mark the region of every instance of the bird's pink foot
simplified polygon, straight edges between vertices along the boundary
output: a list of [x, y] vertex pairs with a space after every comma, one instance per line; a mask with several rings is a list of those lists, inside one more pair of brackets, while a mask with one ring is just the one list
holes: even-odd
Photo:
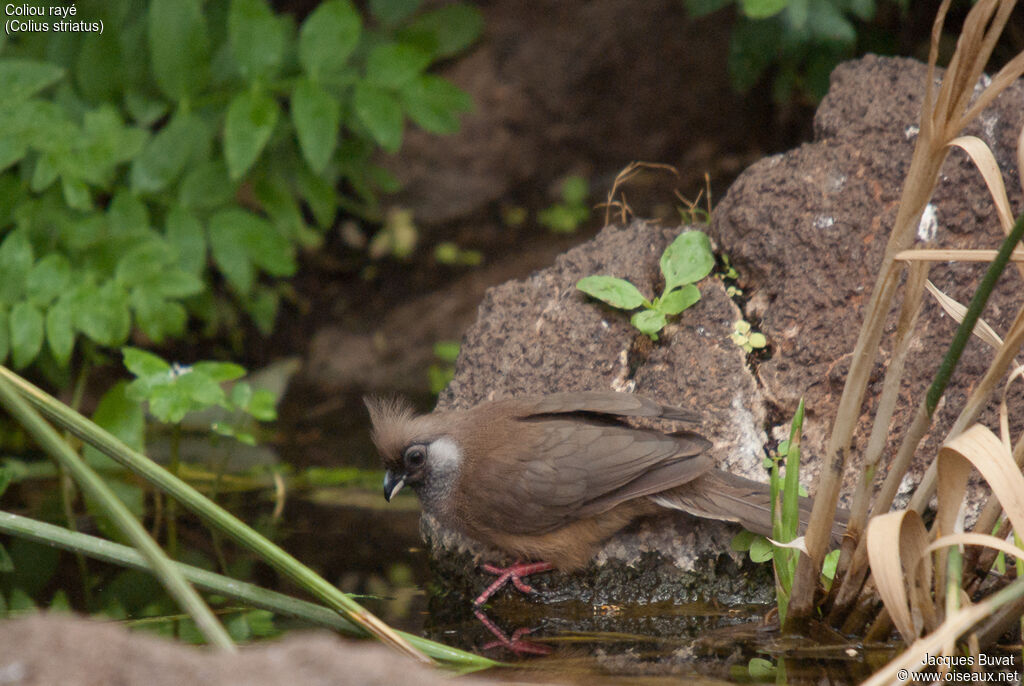
[[521, 628], [514, 631], [510, 638], [485, 615], [480, 610], [475, 610], [474, 614], [497, 639], [482, 646], [481, 650], [489, 650], [499, 647], [503, 647], [517, 655], [549, 655], [552, 651], [551, 647], [522, 639], [523, 636], [532, 632], [529, 628]]
[[553, 570], [553, 566], [546, 562], [526, 563], [519, 562], [504, 568], [488, 564], [482, 565], [482, 569], [490, 574], [494, 574], [499, 577], [474, 600], [474, 606], [480, 606], [490, 598], [497, 591], [510, 581], [520, 592], [528, 594], [533, 593], [534, 589], [523, 581], [522, 577], [537, 573]]

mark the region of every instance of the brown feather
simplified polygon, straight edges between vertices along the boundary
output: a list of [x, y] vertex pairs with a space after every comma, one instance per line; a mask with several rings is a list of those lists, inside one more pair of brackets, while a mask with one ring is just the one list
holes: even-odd
[[589, 560], [600, 543], [638, 517], [669, 507], [703, 517], [737, 522], [757, 533], [771, 532], [768, 486], [717, 470], [707, 452], [711, 444], [694, 432], [669, 433], [630, 425], [627, 419], [638, 418], [694, 422], [697, 414], [627, 393], [585, 392], [514, 398], [485, 403], [468, 410], [439, 412], [418, 416], [403, 401], [367, 399], [376, 444], [388, 470], [403, 470], [403, 454], [411, 444], [429, 445], [447, 436], [458, 447], [457, 457], [448, 452], [447, 464], [456, 466], [441, 483], [411, 485], [419, 490], [424, 507], [446, 524], [479, 541], [520, 557], [545, 560], [562, 570], [576, 568]]

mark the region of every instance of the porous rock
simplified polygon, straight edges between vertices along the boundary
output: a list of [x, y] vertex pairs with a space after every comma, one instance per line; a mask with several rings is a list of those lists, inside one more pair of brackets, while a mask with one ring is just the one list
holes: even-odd
[[[815, 141], [785, 154], [766, 158], [744, 171], [715, 211], [710, 231], [740, 272], [741, 284], [750, 300], [747, 312], [767, 336], [772, 349], [771, 358], [758, 366], [758, 379], [774, 417], [781, 418], [773, 433], [780, 437], [787, 429], [781, 420], [790, 416], [802, 396], [807, 404], [804, 450], [814, 458], [823, 455], [853, 350], [898, 205], [915, 143], [927, 66], [914, 60], [871, 56], [840, 65], [832, 74], [831, 88], [815, 116]], [[932, 202], [937, 220], [933, 233], [923, 223], [915, 247], [997, 248], [1004, 236], [982, 177], [964, 152], [955, 148], [945, 162]], [[956, 324], [928, 295], [915, 331], [898, 409], [889, 433], [888, 451], [893, 451], [947, 348]], [[1003, 173], [1013, 207], [1022, 208], [1020, 179], [1016, 164], [1016, 139], [1024, 122], [1024, 81], [1006, 90], [964, 133], [977, 136], [992, 149]], [[991, 351], [977, 339], [971, 341], [950, 386], [936, 424], [918, 452], [910, 486], [920, 475], [991, 358]], [[891, 352], [897, 312], [891, 312], [881, 345], [880, 360], [872, 375], [851, 453], [856, 456], [865, 445]], [[929, 277], [943, 292], [967, 304], [986, 265], [950, 262], [933, 266]], [[1020, 305], [1020, 275], [1009, 267], [982, 316], [1002, 333]], [[859, 476], [855, 466], [847, 472], [844, 491], [849, 494]], [[816, 479], [819, 460], [810, 461], [807, 480]], [[996, 428], [993, 406], [980, 419]]]
[[[593, 240], [558, 256], [554, 265], [523, 280], [514, 280], [487, 291], [475, 322], [464, 337], [455, 377], [439, 401], [439, 409], [465, 408], [500, 397], [581, 390], [628, 390], [701, 413], [700, 432], [713, 442], [712, 454], [724, 468], [763, 480], [762, 460], [765, 417], [764, 402], [746, 365], [744, 352], [728, 339], [740, 314], [716, 276], [698, 283], [703, 298], [663, 331], [655, 345], [630, 325], [628, 314], [597, 303], [575, 287], [579, 278], [597, 273], [630, 279], [650, 300], [664, 288], [658, 262], [666, 246], [682, 231], [696, 227], [664, 227], [638, 221], [627, 227], [607, 227]], [[571, 598], [596, 603], [716, 598], [728, 602], [752, 599], [752, 586], [740, 571], [746, 557], [728, 549], [737, 527], [674, 513], [634, 525], [609, 540], [586, 571], [571, 575], [549, 575], [537, 581], [538, 599], [548, 603]], [[468, 592], [478, 593], [488, 580], [472, 572], [476, 562], [502, 558], [453, 532], [440, 530], [434, 521], [424, 517], [423, 528], [443, 571], [438, 578]], [[764, 583], [753, 595], [763, 600]]]

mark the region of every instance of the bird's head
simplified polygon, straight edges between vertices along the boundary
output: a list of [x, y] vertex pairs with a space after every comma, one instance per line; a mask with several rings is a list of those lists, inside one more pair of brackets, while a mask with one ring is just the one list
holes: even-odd
[[386, 500], [390, 501], [403, 487], [408, 486], [418, 494], [425, 508], [429, 511], [434, 509], [448, 493], [457, 478], [463, 455], [456, 438], [446, 431], [442, 414], [417, 415], [405, 401], [395, 399], [367, 398], [364, 401], [369, 411], [372, 425], [372, 437], [386, 469], [383, 487]]

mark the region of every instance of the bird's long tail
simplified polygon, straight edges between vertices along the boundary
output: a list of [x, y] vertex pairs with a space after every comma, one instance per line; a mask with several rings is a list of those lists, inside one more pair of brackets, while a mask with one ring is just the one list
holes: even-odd
[[[768, 537], [772, 537], [771, 502], [769, 485], [727, 472], [715, 469], [684, 485], [649, 496], [652, 501], [663, 507], [680, 510], [698, 517], [734, 522], [753, 532]], [[832, 531], [832, 543], [838, 545], [845, 530], [848, 513], [840, 507]], [[800, 534], [804, 532], [809, 521], [813, 503], [811, 498], [801, 497], [799, 505]]]

